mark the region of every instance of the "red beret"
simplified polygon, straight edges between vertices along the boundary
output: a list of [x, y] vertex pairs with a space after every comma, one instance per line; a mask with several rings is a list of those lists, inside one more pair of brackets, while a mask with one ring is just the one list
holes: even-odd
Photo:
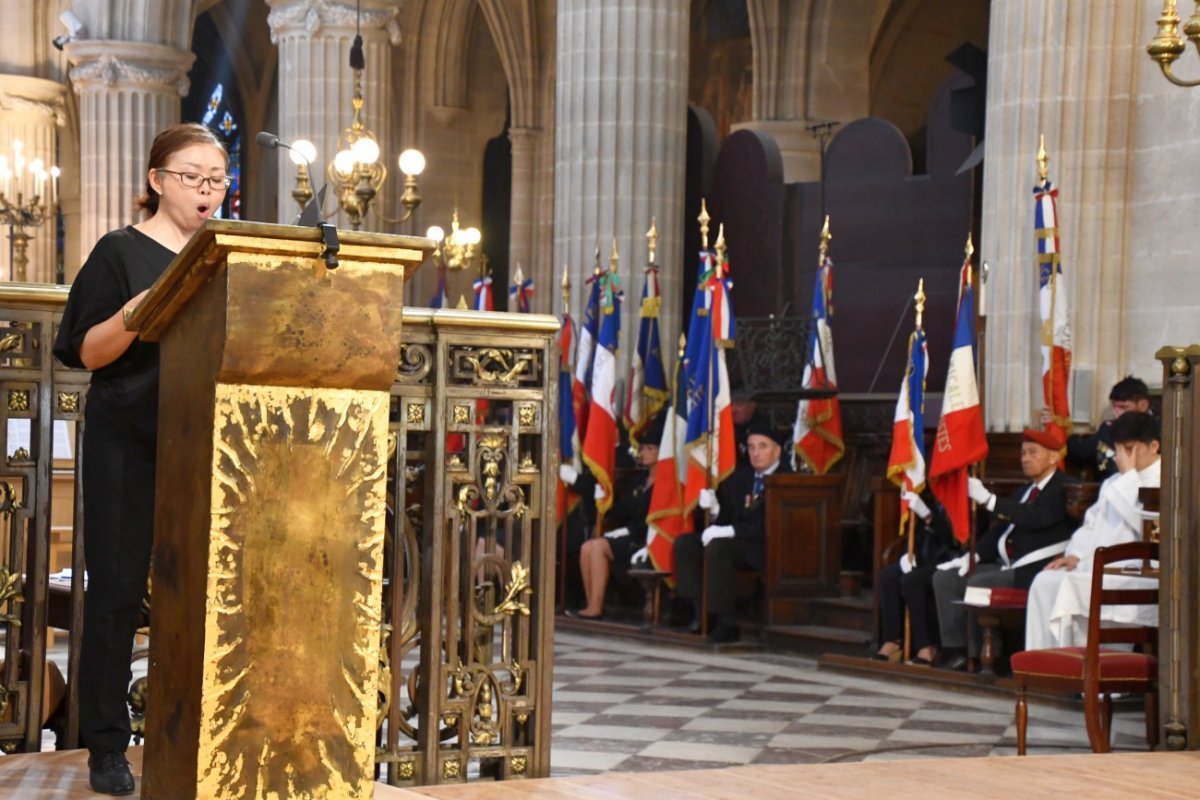
[[1061, 451], [1066, 445], [1061, 433], [1056, 430], [1040, 430], [1027, 428], [1023, 431], [1022, 442], [1033, 442], [1053, 451]]

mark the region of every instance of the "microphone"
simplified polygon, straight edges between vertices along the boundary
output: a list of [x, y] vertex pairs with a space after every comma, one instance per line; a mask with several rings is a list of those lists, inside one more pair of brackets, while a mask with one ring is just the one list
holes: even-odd
[[[318, 227], [322, 232], [325, 249], [322, 255], [326, 263], [327, 269], [336, 269], [339, 264], [337, 256], [340, 246], [335, 226], [323, 220], [323, 202], [327, 187], [327, 180], [301, 212], [296, 221], [297, 225]], [[297, 154], [305, 163], [311, 176], [312, 172], [312, 162], [302, 150], [293, 147], [271, 132], [259, 131], [255, 138], [257, 144], [265, 149], [277, 150], [283, 148]]]

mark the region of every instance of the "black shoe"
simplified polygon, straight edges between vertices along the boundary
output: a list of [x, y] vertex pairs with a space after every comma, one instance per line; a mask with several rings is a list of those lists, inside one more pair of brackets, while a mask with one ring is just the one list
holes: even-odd
[[740, 640], [740, 628], [734, 623], [719, 622], [708, 635], [708, 640], [713, 643], [719, 644], [736, 642]]
[[954, 671], [963, 672], [967, 672], [968, 662], [967, 655], [959, 654], [949, 658], [942, 664], [942, 668]]
[[90, 756], [88, 761], [89, 769], [89, 781], [92, 789], [97, 793], [118, 796], [133, 794], [135, 783], [129, 764], [123, 753], [107, 752]]
[[585, 614], [580, 610], [566, 609], [564, 612], [567, 617], [578, 619], [593, 621], [603, 620], [605, 616], [603, 612], [597, 615], [591, 615]]

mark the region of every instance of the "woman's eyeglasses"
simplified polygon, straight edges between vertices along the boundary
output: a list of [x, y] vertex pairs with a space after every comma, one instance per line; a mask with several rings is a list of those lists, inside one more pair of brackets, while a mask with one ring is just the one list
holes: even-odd
[[232, 178], [228, 176], [216, 177], [206, 177], [196, 173], [179, 171], [157, 168], [157, 172], [173, 174], [178, 176], [183, 186], [189, 188], [198, 188], [206, 181], [211, 191], [225, 191], [232, 185]]

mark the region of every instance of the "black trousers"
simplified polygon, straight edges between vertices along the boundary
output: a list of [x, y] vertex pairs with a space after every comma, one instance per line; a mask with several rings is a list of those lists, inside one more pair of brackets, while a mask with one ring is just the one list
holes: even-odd
[[936, 608], [933, 599], [932, 579], [937, 566], [919, 566], [904, 575], [896, 563], [882, 569], [879, 576], [881, 633], [883, 641], [902, 642], [904, 608], [910, 612], [911, 648], [914, 653], [923, 648], [938, 643], [931, 633], [937, 630]]
[[753, 569], [753, 565], [747, 560], [745, 543], [737, 538], [714, 539], [706, 548], [703, 544], [700, 533], [677, 536], [673, 546], [675, 576], [677, 583], [675, 596], [693, 601], [698, 613], [704, 569], [708, 574], [707, 597], [707, 610], [709, 614], [730, 615], [734, 614], [734, 571]]
[[79, 696], [81, 736], [91, 753], [124, 752], [130, 742], [131, 730], [126, 697], [131, 677], [130, 660], [139, 613], [146, 594], [154, 523], [155, 443], [131, 431], [100, 408], [87, 407], [82, 458], [84, 517], [84, 557], [89, 580], [85, 596]]

